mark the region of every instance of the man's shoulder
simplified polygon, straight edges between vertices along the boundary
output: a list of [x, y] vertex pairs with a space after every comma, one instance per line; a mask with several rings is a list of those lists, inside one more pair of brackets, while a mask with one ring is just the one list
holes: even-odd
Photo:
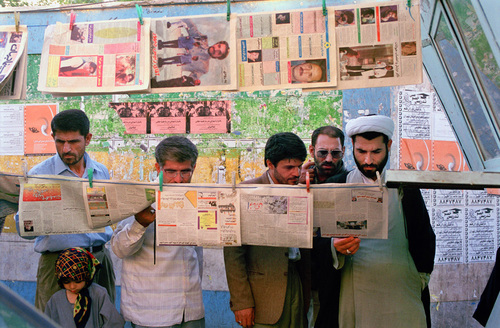
[[39, 163], [29, 170], [28, 174], [30, 175], [45, 174], [55, 174], [55, 163], [57, 154]]
[[266, 175], [268, 173], [264, 173], [264, 174], [258, 177], [252, 179], [246, 180], [241, 182], [241, 184], [269, 184], [269, 182]]

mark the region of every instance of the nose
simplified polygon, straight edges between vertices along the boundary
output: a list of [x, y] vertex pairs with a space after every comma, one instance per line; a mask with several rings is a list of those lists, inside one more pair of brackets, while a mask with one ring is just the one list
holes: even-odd
[[373, 164], [373, 158], [371, 154], [369, 153], [368, 152], [365, 156], [364, 161], [364, 163], [369, 165], [372, 164]]
[[67, 142], [65, 142], [63, 146], [63, 153], [67, 153], [67, 152], [71, 151], [71, 148], [69, 143]]
[[173, 180], [174, 183], [182, 183], [182, 179], [181, 174], [180, 172], [177, 172], [177, 174], [175, 178]]
[[69, 289], [75, 289], [76, 285], [77, 284], [73, 281], [68, 284]]

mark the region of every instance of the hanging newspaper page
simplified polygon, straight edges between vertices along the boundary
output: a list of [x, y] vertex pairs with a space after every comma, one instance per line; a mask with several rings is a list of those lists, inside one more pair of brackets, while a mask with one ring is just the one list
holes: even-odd
[[106, 181], [106, 183], [98, 183], [94, 182], [91, 188], [88, 182], [82, 182], [84, 199], [88, 223], [91, 228], [99, 228], [114, 224], [141, 211], [150, 205], [155, 201], [155, 195], [158, 188], [158, 183], [137, 183], [110, 181]]
[[144, 24], [142, 26], [137, 19], [127, 19], [74, 24], [72, 31], [67, 24], [59, 23], [47, 26], [42, 52], [38, 87], [39, 91], [57, 94], [83, 94], [134, 92], [147, 91], [149, 87], [150, 71], [150, 19], [143, 19]]
[[0, 106], [0, 134], [3, 138], [0, 138], [0, 156], [13, 155], [24, 156], [24, 105], [20, 104], [4, 104]]
[[210, 246], [241, 246], [239, 210], [239, 191], [230, 187], [222, 188], [205, 188], [201, 185], [191, 186], [167, 185], [163, 185], [163, 191], [159, 191], [157, 197], [156, 225], [157, 245], [187, 245]]
[[31, 236], [96, 232], [104, 232], [104, 229], [98, 229], [94, 230], [90, 228], [87, 222], [86, 208], [82, 191], [80, 179], [51, 175], [40, 176], [36, 178], [30, 177], [26, 179], [20, 177], [19, 223], [21, 236]]
[[305, 188], [275, 185], [271, 187], [268, 185], [245, 185], [241, 190], [241, 218], [242, 244], [266, 246], [312, 248], [312, 193], [308, 193]]
[[0, 90], [2, 90], [8, 82], [15, 69], [22, 58], [25, 59], [22, 55], [26, 53], [28, 34], [28, 27], [23, 25], [24, 26], [19, 26], [17, 32], [15, 26], [0, 26]]
[[166, 17], [152, 20], [151, 31], [151, 54], [152, 58], [151, 73], [151, 85], [155, 93], [174, 92], [220, 90], [233, 90], [237, 89], [236, 60], [236, 53], [235, 28], [236, 21], [235, 17], [227, 21], [227, 14], [219, 15], [180, 17]]
[[323, 15], [322, 8], [311, 9], [237, 15], [237, 38], [238, 78], [240, 91], [246, 91], [283, 88], [307, 88], [330, 87], [336, 86], [337, 68], [335, 50], [335, 39], [333, 23], [333, 11], [328, 11], [327, 16]]
[[389, 2], [364, 3], [360, 5], [349, 5], [329, 8], [329, 12], [334, 11], [335, 16], [334, 20], [339, 62], [338, 74], [339, 78], [338, 89], [375, 87], [412, 84], [418, 84], [422, 82], [422, 62], [419, 1], [412, 1], [410, 10], [405, 2], [393, 1]]
[[314, 227], [320, 227], [322, 237], [343, 237], [352, 236], [365, 238], [388, 239], [388, 201], [387, 199], [388, 191], [386, 187], [381, 190], [379, 186], [371, 187], [367, 187], [366, 184], [322, 184], [321, 186], [315, 185], [311, 187], [314, 197]]

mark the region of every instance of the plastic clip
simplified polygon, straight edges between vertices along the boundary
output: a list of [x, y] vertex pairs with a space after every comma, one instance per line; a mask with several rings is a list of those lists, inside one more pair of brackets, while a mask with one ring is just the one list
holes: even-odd
[[227, 21], [230, 21], [231, 10], [230, 5], [230, 0], [227, 0]]
[[159, 189], [161, 193], [163, 190], [163, 170], [162, 170], [159, 175]]
[[236, 172], [232, 172], [232, 190], [234, 194], [236, 190]]
[[89, 187], [92, 188], [93, 188], [93, 169], [89, 168], [87, 171], [89, 183]]
[[310, 191], [310, 175], [309, 171], [306, 171], [306, 189], [309, 194]]
[[322, 4], [323, 16], [327, 16], [327, 13], [326, 0], [322, 0]]
[[14, 13], [14, 17], [16, 33], [19, 33], [20, 17], [20, 13], [16, 11]]
[[141, 6], [137, 4], [135, 5], [136, 7], [137, 13], [139, 20], [140, 24], [143, 25], [143, 11], [142, 6]]
[[383, 192], [383, 187], [381, 177], [379, 171], [376, 171], [377, 181], [381, 192], [382, 190]]
[[70, 13], [70, 19], [69, 28], [72, 32], [76, 18], [76, 15], [72, 9]]
[[415, 19], [413, 17], [411, 12], [412, 2], [411, 0], [407, 0], [407, 5], [408, 11], [410, 15], [410, 16], [415, 22]]
[[28, 165], [25, 159], [23, 157], [22, 161], [22, 163], [23, 161], [22, 166], [24, 181], [27, 182], [28, 176]]

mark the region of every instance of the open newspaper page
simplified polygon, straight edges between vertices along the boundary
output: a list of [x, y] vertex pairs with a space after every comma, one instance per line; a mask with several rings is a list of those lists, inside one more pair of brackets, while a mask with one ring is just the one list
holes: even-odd
[[338, 89], [361, 88], [414, 84], [422, 83], [422, 62], [419, 1], [412, 1], [410, 10], [404, 1], [394, 1], [389, 2], [364, 3], [360, 5], [349, 5], [329, 8], [329, 12], [334, 11], [335, 17], [332, 22], [335, 26], [339, 67], [338, 68]]
[[84, 94], [134, 92], [145, 91], [149, 90], [150, 68], [150, 19], [144, 19], [142, 26], [137, 19], [127, 19], [74, 24], [72, 31], [69, 28], [69, 24], [57, 23], [46, 28], [42, 52], [38, 87], [39, 91], [57, 94]]
[[206, 188], [199, 185], [191, 186], [167, 185], [162, 186], [164, 190], [158, 192], [156, 218], [157, 245], [187, 245], [210, 246], [241, 246], [239, 208], [239, 191], [230, 187]]
[[235, 17], [227, 21], [227, 14], [219, 15], [179, 17], [165, 17], [158, 19], [153, 19], [151, 25], [151, 54], [152, 58], [151, 73], [151, 81], [152, 91], [156, 93], [187, 91], [237, 90], [236, 60]]
[[352, 236], [364, 238], [381, 239], [388, 239], [388, 204], [387, 197], [388, 193], [387, 188], [380, 188], [379, 186], [369, 187], [365, 184], [322, 184], [311, 186], [311, 190], [314, 196], [314, 227], [320, 227], [322, 237], [343, 237]]
[[26, 179], [20, 178], [19, 224], [21, 236], [31, 236], [96, 232], [104, 232], [104, 229], [91, 229], [87, 222], [87, 218], [83, 192], [81, 185], [81, 179], [50, 175], [41, 175], [36, 178], [30, 177]]
[[310, 9], [248, 14], [237, 15], [237, 42], [239, 91], [246, 91], [285, 88], [307, 88], [330, 87], [336, 86], [336, 72], [337, 68], [335, 50], [335, 39], [333, 23], [333, 13], [329, 12], [325, 17], [321, 8]]
[[[12, 84], [12, 75], [21, 59], [23, 59], [25, 64], [26, 58], [25, 54], [27, 51], [28, 27], [23, 25], [18, 27], [18, 31], [17, 32], [15, 26], [0, 26], [0, 91], [8, 84]], [[22, 74], [18, 72], [19, 78], [22, 78]]]
[[244, 185], [245, 187], [241, 189], [241, 218], [242, 244], [266, 246], [312, 248], [312, 193], [308, 193], [306, 189], [296, 187], [273, 185]]
[[115, 181], [108, 181], [105, 183], [93, 183], [91, 188], [88, 182], [82, 183], [85, 206], [87, 210], [87, 217], [89, 226], [93, 228], [104, 227], [116, 223], [141, 211], [150, 205], [155, 201], [155, 195], [158, 188], [158, 183], [143, 183], [139, 184], [123, 183]]

